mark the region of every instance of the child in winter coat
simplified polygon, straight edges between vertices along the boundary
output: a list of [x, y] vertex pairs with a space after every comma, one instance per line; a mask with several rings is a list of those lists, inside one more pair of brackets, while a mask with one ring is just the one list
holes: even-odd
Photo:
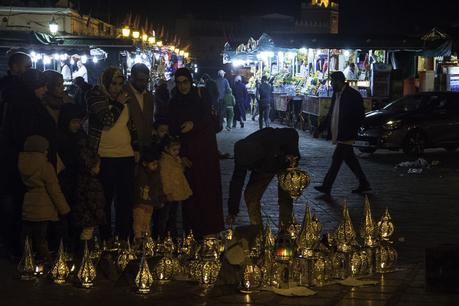
[[75, 223], [81, 230], [80, 239], [82, 242], [92, 240], [95, 228], [99, 225], [105, 224], [105, 212], [104, 210], [106, 203], [105, 197], [102, 185], [98, 178], [101, 160], [99, 156], [92, 150], [88, 147], [84, 146], [81, 151], [79, 159], [79, 170], [77, 178], [75, 203], [74, 212], [74, 219]]
[[50, 260], [47, 237], [48, 227], [55, 225], [61, 216], [65, 216], [70, 212], [70, 208], [60, 188], [56, 172], [54, 166], [48, 161], [47, 154], [49, 143], [47, 139], [38, 135], [34, 135], [26, 138], [24, 145], [23, 150], [19, 155], [18, 164], [19, 171], [23, 182], [27, 190], [24, 196], [22, 211], [23, 229], [24, 238], [27, 236], [32, 239], [33, 247], [36, 252], [38, 260]]
[[232, 126], [234, 115], [235, 98], [232, 93], [232, 91], [230, 87], [229, 86], [226, 90], [223, 100], [223, 104], [226, 114], [226, 128], [229, 132], [230, 131]]
[[[162, 143], [162, 150], [160, 162], [161, 182], [162, 180], [163, 190], [167, 198], [168, 203], [166, 205], [162, 210], [160, 218], [159, 233], [161, 237], [164, 237], [166, 228], [172, 232], [176, 232], [176, 211], [179, 203], [187, 199], [192, 195], [192, 191], [184, 174], [185, 166], [180, 156], [180, 152], [181, 146], [178, 138], [170, 137], [166, 137]], [[176, 233], [171, 234], [176, 235]]]
[[133, 229], [136, 242], [141, 239], [144, 233], [148, 233], [151, 237], [151, 220], [154, 209], [161, 208], [163, 207], [167, 200], [162, 188], [159, 166], [160, 153], [155, 147], [148, 147], [143, 149], [143, 150], [136, 178], [135, 187], [135, 202], [133, 212]]

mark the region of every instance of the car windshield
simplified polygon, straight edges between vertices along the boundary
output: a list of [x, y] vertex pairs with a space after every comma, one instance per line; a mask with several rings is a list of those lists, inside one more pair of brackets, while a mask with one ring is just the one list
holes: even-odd
[[408, 96], [399, 99], [389, 104], [383, 108], [383, 109], [388, 111], [397, 113], [404, 112], [409, 112], [417, 110], [422, 106], [423, 96]]

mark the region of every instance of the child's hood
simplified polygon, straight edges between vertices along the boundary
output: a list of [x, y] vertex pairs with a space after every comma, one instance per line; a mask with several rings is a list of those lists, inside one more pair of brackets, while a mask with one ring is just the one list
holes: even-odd
[[47, 157], [45, 153], [37, 152], [20, 152], [18, 160], [18, 167], [21, 174], [26, 177], [29, 177], [34, 175], [42, 169], [44, 165], [48, 162]]

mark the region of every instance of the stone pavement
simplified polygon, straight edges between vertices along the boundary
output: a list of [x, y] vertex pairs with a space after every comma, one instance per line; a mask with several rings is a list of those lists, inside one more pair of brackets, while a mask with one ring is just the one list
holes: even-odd
[[[402, 153], [382, 151], [369, 156], [362, 155], [360, 160], [373, 188], [370, 200], [374, 218], [379, 218], [387, 206], [396, 227], [394, 237], [399, 254], [399, 271], [373, 277], [379, 282], [376, 286], [358, 287], [347, 287], [332, 285], [316, 289], [318, 294], [305, 298], [288, 298], [275, 295], [269, 292], [260, 292], [249, 295], [240, 294], [233, 286], [217, 286], [205, 295], [193, 284], [185, 282], [176, 282], [154, 287], [151, 295], [144, 297], [135, 295], [125, 283], [116, 283], [100, 280], [94, 289], [84, 290], [68, 285], [57, 287], [43, 280], [30, 283], [14, 280], [15, 266], [2, 259], [0, 263], [0, 276], [2, 280], [0, 287], [0, 305], [98, 305], [102, 304], [117, 305], [299, 305], [458, 305], [459, 293], [451, 294], [432, 292], [425, 289], [424, 274], [424, 248], [457, 241], [459, 226], [457, 219], [459, 192], [459, 152], [451, 153], [440, 150], [430, 150], [425, 157], [429, 161], [439, 160], [439, 165], [424, 170], [422, 174], [408, 174], [406, 169], [394, 169], [394, 165], [408, 159]], [[363, 198], [350, 192], [356, 186], [357, 182], [347, 167], [343, 165], [332, 192], [332, 199], [324, 199], [311, 187], [321, 183], [330, 163], [333, 147], [328, 141], [314, 139], [307, 133], [300, 131], [301, 168], [308, 171], [312, 179], [311, 186], [306, 189], [302, 197], [295, 202], [294, 208], [298, 221], [302, 220], [306, 205], [318, 216], [324, 227], [324, 232], [333, 230], [340, 220], [343, 201], [346, 200], [355, 226], [359, 225], [362, 214]], [[232, 152], [233, 143], [256, 130], [258, 124], [249, 120], [244, 129], [236, 128], [230, 132], [224, 131], [218, 135], [220, 150], [224, 152]], [[272, 182], [263, 198], [263, 210], [277, 225], [277, 182]], [[225, 160], [221, 162], [223, 183], [225, 210], [229, 183], [233, 167], [233, 160]], [[248, 222], [245, 206], [242, 202], [237, 224], [244, 224]]]

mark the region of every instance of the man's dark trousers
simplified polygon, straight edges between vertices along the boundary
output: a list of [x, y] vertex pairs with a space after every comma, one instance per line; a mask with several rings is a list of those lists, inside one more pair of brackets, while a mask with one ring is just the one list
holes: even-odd
[[326, 175], [324, 180], [323, 185], [329, 191], [331, 188], [339, 171], [343, 161], [344, 161], [354, 174], [358, 178], [360, 186], [366, 187], [370, 185], [362, 169], [358, 160], [355, 155], [353, 149], [353, 145], [347, 144], [337, 143], [332, 159], [332, 163]]

